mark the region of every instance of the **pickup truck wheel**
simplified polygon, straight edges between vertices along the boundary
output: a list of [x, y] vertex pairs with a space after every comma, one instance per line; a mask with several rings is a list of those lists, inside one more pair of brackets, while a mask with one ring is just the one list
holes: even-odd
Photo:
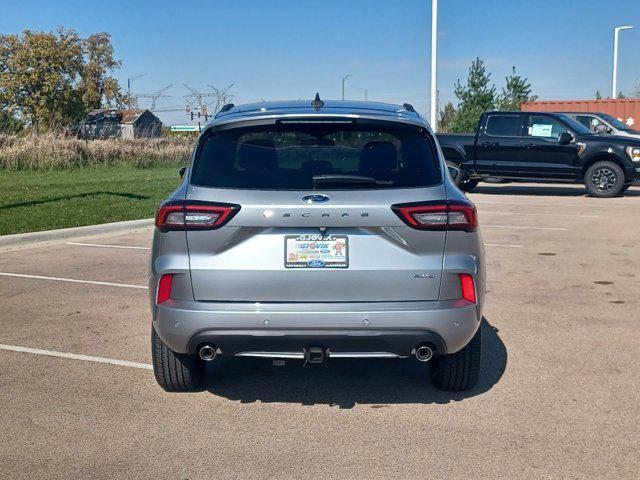
[[205, 364], [195, 355], [182, 354], [171, 351], [157, 334], [154, 328], [152, 328], [152, 357], [154, 374], [157, 382], [166, 392], [187, 392], [199, 390], [205, 378]]
[[479, 376], [481, 360], [482, 328], [482, 323], [476, 333], [469, 343], [461, 350], [453, 354], [436, 356], [431, 360], [430, 373], [433, 384], [439, 389], [443, 390], [458, 391], [464, 391], [469, 390], [475, 386], [478, 380]]
[[596, 197], [613, 197], [618, 195], [623, 191], [625, 179], [623, 170], [615, 163], [607, 161], [601, 161], [593, 164], [587, 169], [585, 177], [585, 185], [588, 193]]
[[458, 184], [459, 189], [465, 192], [469, 192], [470, 191], [478, 185], [479, 181], [475, 179], [463, 178], [460, 182], [459, 186]]

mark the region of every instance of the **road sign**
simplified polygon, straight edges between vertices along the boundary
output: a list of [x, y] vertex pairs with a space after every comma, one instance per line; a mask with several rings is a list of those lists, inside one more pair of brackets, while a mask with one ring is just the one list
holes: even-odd
[[196, 132], [200, 131], [201, 127], [197, 125], [172, 125], [171, 127], [171, 131], [174, 132]]

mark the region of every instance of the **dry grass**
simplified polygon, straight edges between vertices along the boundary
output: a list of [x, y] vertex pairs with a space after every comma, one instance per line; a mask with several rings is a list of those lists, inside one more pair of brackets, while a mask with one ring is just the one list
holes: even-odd
[[71, 137], [65, 137], [61, 135], [47, 134], [38, 138], [7, 135], [0, 135], [0, 170], [15, 171], [19, 170], [60, 169], [75, 167], [102, 165], [130, 165], [141, 167], [164, 164], [187, 164], [195, 143], [194, 138], [183, 138], [179, 137], [143, 139], [82, 140]]

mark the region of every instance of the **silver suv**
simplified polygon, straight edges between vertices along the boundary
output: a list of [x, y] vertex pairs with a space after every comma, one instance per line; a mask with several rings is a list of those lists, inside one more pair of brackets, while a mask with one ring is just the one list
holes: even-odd
[[296, 359], [312, 364], [338, 358], [414, 358], [429, 363], [433, 384], [440, 389], [465, 390], [475, 386], [480, 370], [482, 310], [485, 288], [484, 250], [474, 205], [455, 187], [437, 142], [427, 123], [411, 107], [368, 102], [327, 101], [316, 100], [225, 106], [203, 132], [179, 188], [158, 208], [152, 252], [149, 289], [153, 316], [152, 337], [153, 366], [157, 381], [166, 391], [187, 391], [201, 388], [205, 379], [205, 365], [220, 356]]

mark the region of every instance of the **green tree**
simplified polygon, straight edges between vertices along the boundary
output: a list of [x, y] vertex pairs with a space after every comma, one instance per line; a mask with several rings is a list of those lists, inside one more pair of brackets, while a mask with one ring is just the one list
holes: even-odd
[[114, 58], [114, 51], [109, 33], [103, 32], [90, 35], [87, 39], [82, 40], [83, 53], [85, 62], [82, 71], [80, 86], [84, 105], [87, 110], [102, 108], [103, 106], [110, 107], [121, 107], [125, 101], [125, 97], [122, 92], [119, 84], [116, 79], [109, 75], [111, 71], [121, 67], [122, 62]]
[[7, 105], [9, 113], [15, 115], [31, 124], [34, 135], [38, 134], [41, 125], [51, 128], [81, 114], [83, 107], [80, 95], [75, 87], [82, 72], [83, 63], [81, 41], [74, 31], [60, 28], [57, 32], [47, 33], [25, 30], [22, 35], [0, 35], [0, 105]]
[[470, 132], [475, 131], [476, 126], [482, 113], [494, 108], [496, 101], [496, 89], [494, 85], [490, 84], [490, 74], [487, 73], [483, 61], [476, 57], [470, 66], [466, 84], [464, 85], [458, 80], [455, 85], [455, 94], [458, 100], [458, 108], [453, 121], [451, 130], [454, 132]]
[[0, 133], [10, 134], [14, 134], [20, 132], [24, 126], [22, 122], [14, 116], [4, 111], [0, 111]]
[[451, 132], [452, 130], [453, 122], [455, 118], [456, 111], [454, 106], [452, 102], [448, 102], [442, 111], [440, 111], [438, 125], [438, 131], [444, 133]]
[[622, 91], [620, 91], [617, 96], [618, 99], [625, 99], [626, 97]]
[[531, 94], [532, 90], [527, 78], [522, 77], [516, 73], [516, 67], [514, 66], [511, 74], [505, 78], [505, 87], [502, 88], [502, 92], [498, 97], [497, 104], [498, 110], [519, 111], [523, 102], [533, 101], [537, 100], [537, 96]]

